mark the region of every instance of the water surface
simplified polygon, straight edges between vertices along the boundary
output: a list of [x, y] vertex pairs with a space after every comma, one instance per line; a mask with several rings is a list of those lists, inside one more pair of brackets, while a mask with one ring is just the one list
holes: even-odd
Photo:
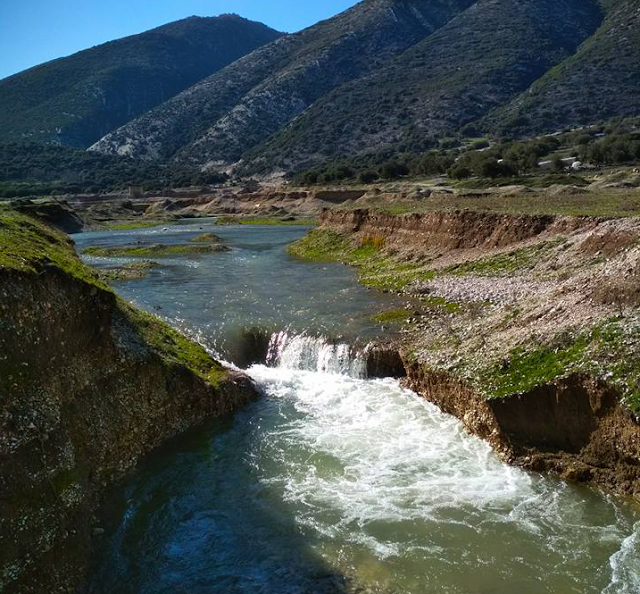
[[[167, 445], [145, 462], [139, 473], [117, 488], [109, 499], [107, 537], [100, 544], [89, 591], [93, 594], [312, 594], [350, 592], [421, 594], [634, 594], [640, 592], [640, 510], [622, 500], [502, 464], [484, 442], [465, 433], [458, 422], [392, 380], [369, 380], [363, 377], [363, 364], [347, 350], [309, 336], [295, 337], [295, 331], [310, 329], [351, 336], [376, 333], [368, 318], [372, 312], [393, 304], [389, 297], [358, 287], [353, 271], [338, 265], [302, 264], [287, 257], [283, 246], [304, 233], [302, 228], [233, 228], [215, 229], [233, 248], [231, 254], [172, 260], [145, 280], [124, 283], [117, 289], [128, 298], [169, 318], [172, 322], [223, 348], [238, 327], [256, 322], [291, 327], [289, 334], [273, 340], [270, 365], [255, 365], [247, 370], [266, 395], [229, 419], [212, 422]], [[80, 245], [137, 241], [183, 241], [207, 224], [190, 222], [185, 226], [127, 234], [89, 234], [75, 237]]]
[[[381, 329], [369, 319], [381, 310], [404, 305], [397, 298], [359, 286], [353, 269], [334, 263], [301, 263], [287, 255], [285, 249], [288, 244], [304, 236], [310, 227], [302, 226], [215, 226], [212, 219], [191, 219], [164, 226], [132, 231], [82, 233], [72, 236], [79, 251], [90, 246], [114, 246], [136, 244], [183, 244], [205, 232], [214, 232], [231, 248], [231, 252], [171, 258], [155, 258], [163, 267], [152, 270], [144, 281], [118, 283], [114, 286], [120, 294], [144, 308], [168, 319], [229, 359], [234, 359], [241, 330], [258, 325], [273, 330], [287, 327], [299, 332], [305, 331], [365, 340], [375, 336]], [[89, 264], [99, 267], [108, 267], [133, 260], [125, 258], [106, 258], [84, 257]]]

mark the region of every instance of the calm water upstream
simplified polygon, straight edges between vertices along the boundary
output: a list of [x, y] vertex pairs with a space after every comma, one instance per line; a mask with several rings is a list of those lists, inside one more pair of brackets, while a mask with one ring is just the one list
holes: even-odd
[[[355, 591], [391, 594], [638, 594], [640, 590], [640, 510], [624, 502], [593, 491], [515, 469], [500, 462], [485, 443], [466, 434], [458, 422], [391, 380], [364, 380], [359, 360], [321, 339], [294, 335], [304, 330], [351, 337], [376, 333], [368, 318], [374, 311], [395, 305], [391, 299], [358, 287], [353, 271], [341, 266], [298, 263], [287, 257], [283, 246], [305, 233], [304, 228], [230, 227], [214, 229], [233, 248], [231, 253], [172, 259], [144, 280], [126, 282], [117, 287], [123, 296], [165, 317], [224, 354], [232, 351], [239, 329], [256, 323], [290, 331], [273, 341], [270, 364], [252, 366], [248, 371], [266, 395], [231, 418], [212, 422], [167, 445], [143, 464], [140, 472], [116, 489], [109, 499], [107, 535], [101, 544], [89, 591], [93, 594], [312, 594]], [[78, 246], [138, 242], [181, 242], [211, 227], [202, 221], [143, 231], [75, 235]]]

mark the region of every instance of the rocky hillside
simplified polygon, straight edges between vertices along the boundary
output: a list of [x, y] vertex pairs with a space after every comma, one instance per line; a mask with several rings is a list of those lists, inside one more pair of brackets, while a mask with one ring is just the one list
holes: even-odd
[[141, 457], [169, 438], [210, 417], [227, 414], [257, 394], [247, 377], [224, 368], [199, 345], [189, 341], [155, 318], [129, 307], [96, 279], [95, 273], [80, 263], [68, 238], [34, 219], [4, 210], [0, 212], [0, 589], [3, 594], [76, 593], [83, 579], [92, 546], [100, 532], [93, 517], [105, 488], [134, 467]]
[[234, 15], [225, 15], [217, 18], [190, 18], [172, 23], [141, 34], [107, 43], [33, 68], [0, 81], [0, 139], [55, 142], [78, 147], [87, 147], [109, 132], [131, 120], [262, 45], [280, 37], [279, 33], [259, 23], [249, 21]]
[[581, 126], [619, 116], [635, 116], [640, 114], [640, 69], [636, 66], [640, 61], [640, 2], [636, 0], [608, 1], [607, 17], [597, 32], [581, 46], [576, 54], [547, 73], [529, 89], [504, 107], [487, 117], [482, 127], [487, 130], [519, 135], [560, 130], [569, 127]]
[[327, 159], [381, 150], [388, 148], [415, 153], [437, 145], [437, 139], [459, 130], [522, 92], [553, 67], [573, 55], [577, 47], [596, 30], [601, 20], [601, 12], [596, 4], [585, 0], [479, 0], [439, 30], [368, 76], [342, 86], [323, 98], [267, 143], [247, 155], [250, 171], [281, 169], [288, 171], [311, 166]]
[[237, 161], [246, 150], [264, 141], [319, 99], [340, 85], [380, 68], [384, 63], [441, 27], [462, 10], [472, 4], [474, 0], [365, 0], [343, 13], [294, 35], [288, 36], [256, 51], [203, 81], [137, 120], [107, 136], [92, 148], [101, 152], [124, 154], [146, 159], [175, 159], [204, 165]]

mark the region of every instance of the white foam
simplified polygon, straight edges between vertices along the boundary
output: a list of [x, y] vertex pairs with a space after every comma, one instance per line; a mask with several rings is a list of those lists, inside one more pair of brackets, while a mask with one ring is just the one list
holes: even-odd
[[366, 377], [366, 366], [364, 360], [355, 349], [346, 344], [331, 343], [325, 338], [306, 335], [296, 335], [285, 332], [275, 333], [271, 338], [267, 359], [267, 364], [287, 369], [294, 369], [312, 371], [322, 373], [347, 375], [351, 377]]
[[610, 557], [610, 564], [612, 576], [611, 582], [602, 594], [638, 594], [640, 591], [640, 521], [635, 526], [632, 534], [623, 540], [619, 550]]
[[[278, 367], [254, 366], [247, 371], [269, 396], [293, 407], [295, 414], [287, 413], [276, 427], [263, 433], [260, 456], [285, 462], [277, 474], [265, 470], [259, 480], [281, 489], [284, 499], [295, 509], [296, 521], [327, 539], [351, 542], [367, 548], [376, 559], [399, 558], [414, 554], [437, 555], [445, 541], [433, 534], [466, 531], [489, 535], [518, 533], [525, 551], [530, 540], [540, 552], [540, 572], [553, 571], [560, 581], [566, 575], [577, 583], [583, 578], [584, 557], [595, 546], [621, 547], [611, 558], [609, 570], [606, 556], [600, 557], [599, 566], [590, 569], [607, 577], [610, 570], [613, 582], [604, 594], [638, 594], [638, 529], [629, 537], [631, 526], [612, 512], [617, 504], [603, 497], [601, 502], [602, 518], [588, 519], [589, 504], [568, 484], [523, 472], [500, 461], [487, 443], [466, 433], [459, 422], [393, 380], [366, 380], [351, 376], [304, 370], [309, 368], [350, 369], [341, 350], [330, 350], [331, 356], [340, 363], [328, 365], [320, 352], [325, 346], [288, 338], [278, 343]], [[470, 554], [477, 566], [491, 562], [483, 557], [481, 537]], [[523, 563], [533, 563], [522, 551]], [[393, 525], [406, 527], [393, 532]], [[547, 568], [541, 563], [555, 563]]]

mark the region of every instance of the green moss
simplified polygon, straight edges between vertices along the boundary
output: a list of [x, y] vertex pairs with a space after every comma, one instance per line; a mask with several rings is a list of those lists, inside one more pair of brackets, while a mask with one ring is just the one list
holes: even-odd
[[302, 259], [314, 261], [339, 261], [341, 256], [346, 252], [350, 244], [346, 237], [337, 232], [326, 229], [316, 229], [307, 234], [306, 236], [290, 245], [287, 250], [289, 254]]
[[411, 317], [412, 313], [410, 310], [402, 309], [391, 309], [380, 312], [372, 317], [371, 319], [374, 323], [385, 324], [403, 324]]
[[611, 320], [573, 338], [557, 337], [553, 343], [532, 348], [521, 347], [512, 351], [502, 364], [485, 369], [480, 375], [482, 390], [490, 397], [502, 397], [531, 390], [570, 373], [584, 373], [601, 378], [619, 390], [627, 406], [636, 414], [640, 414], [640, 326], [618, 320]]
[[46, 266], [53, 266], [75, 278], [100, 287], [106, 290], [106, 286], [100, 281], [96, 272], [83, 264], [74, 251], [70, 239], [64, 234], [35, 219], [15, 212], [16, 211], [0, 209], [0, 268], [11, 269], [26, 272], [39, 272]]
[[165, 257], [194, 255], [220, 252], [230, 250], [225, 246], [220, 244], [208, 245], [169, 245], [153, 244], [145, 246], [124, 246], [102, 247], [90, 247], [83, 250], [83, 254], [98, 257]]
[[[39, 273], [47, 266], [53, 266], [72, 277], [97, 287], [104, 291], [110, 291], [98, 278], [97, 273], [81, 261], [76, 254], [70, 241], [67, 236], [30, 217], [8, 210], [0, 210], [0, 268], [35, 274]], [[168, 362], [183, 365], [216, 387], [226, 376], [226, 372], [222, 365], [213, 359], [202, 346], [186, 338], [154, 316], [137, 310], [122, 300], [117, 298], [117, 306], [125, 316], [139, 331], [143, 339], [147, 342]]]
[[511, 352], [508, 360], [498, 367], [491, 368], [483, 374], [483, 380], [492, 397], [502, 397], [517, 393], [527, 392], [538, 386], [543, 385], [566, 373], [572, 364], [580, 360], [588, 343], [586, 337], [581, 337], [569, 346], [564, 348], [548, 346], [543, 346], [527, 352], [524, 348], [518, 348]]
[[305, 237], [289, 246], [288, 250], [289, 254], [305, 260], [325, 262], [342, 262], [358, 268], [360, 281], [364, 285], [376, 289], [399, 291], [419, 280], [428, 280], [434, 277], [435, 273], [418, 262], [398, 262], [384, 252], [383, 243], [376, 238], [366, 237], [360, 245], [355, 245], [344, 236], [334, 231], [322, 228], [312, 231]]
[[108, 224], [107, 228], [111, 230], [132, 230], [144, 228], [148, 228], [158, 226], [166, 223], [166, 221], [152, 220], [145, 220], [143, 221], [135, 221], [115, 223]]
[[122, 310], [131, 323], [138, 329], [143, 339], [156, 349], [156, 350], [166, 361], [186, 367], [217, 388], [227, 376], [227, 371], [222, 365], [211, 357], [204, 347], [197, 343], [188, 339], [155, 316], [132, 307], [120, 299], [119, 304]]
[[421, 298], [421, 302], [428, 307], [433, 308], [439, 308], [443, 309], [448, 313], [454, 314], [459, 313], [461, 308], [460, 304], [446, 300], [445, 298], [433, 296], [430, 296]]
[[72, 485], [78, 483], [82, 483], [83, 473], [79, 468], [75, 467], [70, 469], [62, 470], [55, 475], [52, 480], [53, 487], [56, 495], [59, 495]]

